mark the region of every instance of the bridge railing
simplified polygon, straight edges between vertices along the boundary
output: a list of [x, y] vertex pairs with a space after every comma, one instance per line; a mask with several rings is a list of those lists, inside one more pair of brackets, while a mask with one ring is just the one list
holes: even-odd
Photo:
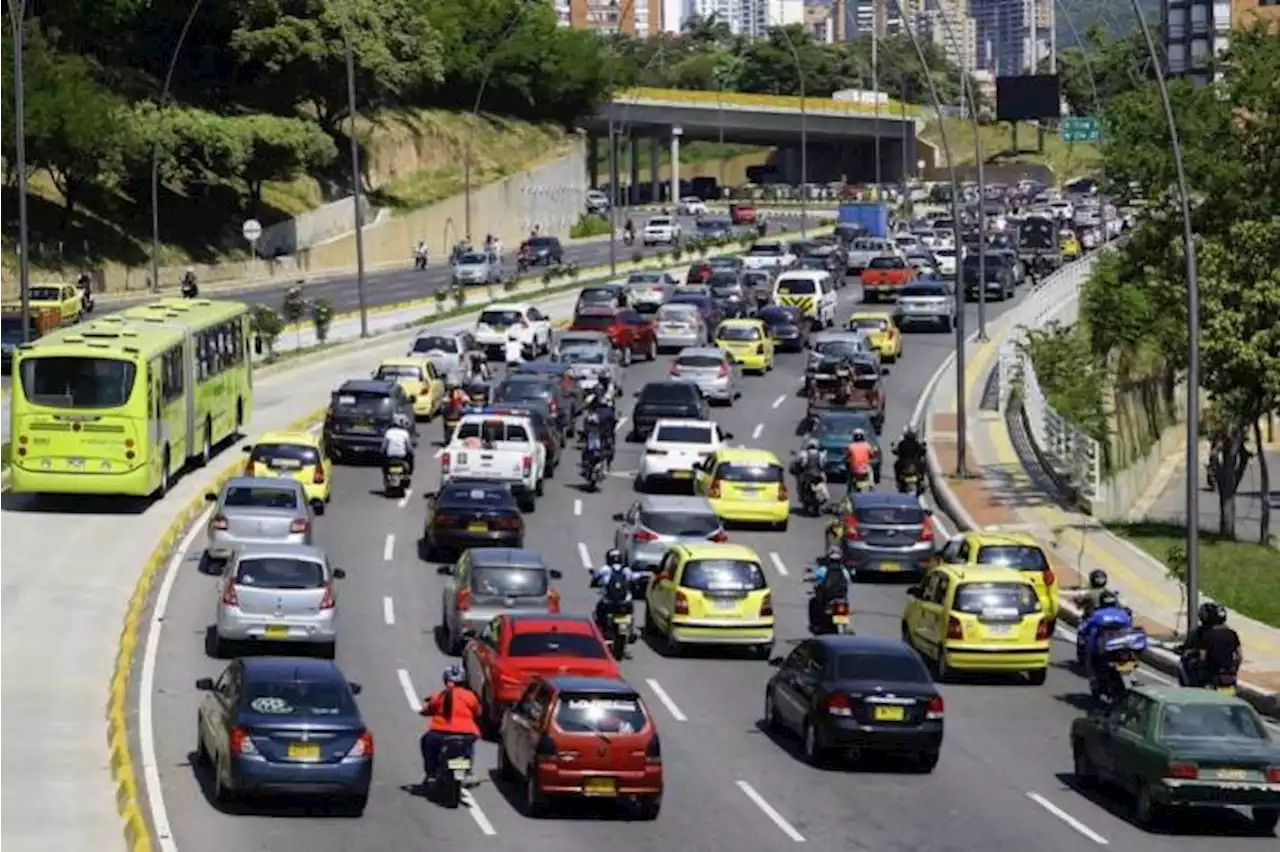
[[[824, 97], [806, 97], [730, 92], [701, 91], [636, 87], [617, 91], [612, 100], [616, 103], [668, 103], [704, 108], [753, 109], [799, 111], [802, 99], [806, 113], [872, 118], [876, 113], [875, 105], [854, 101], [840, 101]], [[879, 110], [880, 118], [887, 120], [901, 119], [904, 109], [900, 102], [890, 99]], [[913, 119], [923, 117], [923, 111], [916, 105], [906, 104], [906, 115]]]

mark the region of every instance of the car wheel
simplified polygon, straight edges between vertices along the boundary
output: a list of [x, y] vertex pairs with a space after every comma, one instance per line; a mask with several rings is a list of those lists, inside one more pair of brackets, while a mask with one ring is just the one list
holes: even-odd
[[1251, 813], [1252, 823], [1257, 830], [1263, 833], [1270, 833], [1274, 832], [1280, 820], [1280, 808], [1276, 808], [1254, 807]]
[[819, 741], [816, 727], [810, 720], [806, 720], [804, 726], [802, 737], [802, 751], [805, 761], [812, 766], [819, 767], [824, 764], [825, 753]]
[[333, 660], [336, 656], [336, 641], [332, 642], [321, 643], [317, 648], [317, 655], [321, 658], [327, 660]]
[[763, 721], [764, 726], [769, 732], [780, 733], [783, 731], [784, 726], [777, 714], [776, 704], [772, 688], [767, 688], [765, 695], [765, 705]]
[[543, 497], [545, 489], [544, 482], [544, 478], [540, 478], [536, 481], [535, 490], [535, 495], [538, 497]]
[[205, 745], [202, 733], [202, 725], [198, 712], [197, 715], [197, 730], [195, 755], [197, 765], [201, 767], [209, 767], [213, 762]]
[[659, 794], [640, 797], [637, 801], [637, 810], [638, 818], [643, 821], [652, 821], [657, 819], [661, 810], [662, 796]]
[[1031, 686], [1041, 686], [1047, 681], [1047, 668], [1040, 668], [1028, 672], [1028, 681]]
[[907, 623], [904, 619], [900, 624], [900, 636], [902, 643], [912, 648], [912, 644]]
[[536, 496], [530, 495], [518, 501], [518, 507], [522, 513], [532, 513], [536, 511]]
[[215, 804], [220, 807], [225, 807], [234, 804], [237, 798], [236, 792], [225, 783], [224, 775], [220, 768], [215, 766], [214, 773], [212, 797]]
[[788, 528], [789, 524], [789, 518], [773, 525], [773, 530], [780, 532], [786, 532]]
[[937, 751], [922, 751], [912, 756], [911, 761], [911, 767], [914, 771], [924, 774], [930, 773], [935, 769], [941, 754]]
[[1073, 773], [1075, 781], [1079, 785], [1087, 787], [1093, 786], [1097, 781], [1097, 776], [1084, 744], [1080, 742], [1072, 742], [1073, 764]]
[[354, 818], [361, 817], [366, 809], [368, 804], [369, 796], [368, 792], [358, 794], [354, 795], [347, 799], [345, 806], [345, 810], [348, 815]]
[[216, 659], [227, 659], [233, 656], [233, 643], [217, 635], [215, 630], [212, 640], [210, 649], [212, 657]]
[[1162, 809], [1154, 795], [1151, 785], [1141, 782], [1135, 796], [1134, 816], [1137, 823], [1143, 827], [1151, 827], [1157, 824], [1162, 816]]
[[773, 643], [766, 643], [758, 645], [753, 648], [754, 655], [757, 659], [767, 661], [771, 657], [773, 649]]
[[631, 366], [633, 358], [633, 354], [630, 346], [623, 349], [621, 357], [621, 363], [622, 367], [626, 368]]
[[944, 649], [939, 649], [939, 654], [935, 662], [935, 679], [940, 683], [947, 683], [952, 679], [953, 674], [946, 657], [946, 653]]
[[537, 776], [536, 766], [531, 765], [528, 769], [524, 779], [522, 809], [526, 817], [534, 818], [540, 816], [545, 806], [545, 800], [541, 792]]
[[651, 361], [655, 361], [658, 356], [656, 341], [651, 340], [646, 351], [646, 360]]
[[515, 769], [506, 753], [505, 747], [499, 738], [496, 764], [496, 768], [499, 778], [508, 782], [516, 780], [517, 776]]

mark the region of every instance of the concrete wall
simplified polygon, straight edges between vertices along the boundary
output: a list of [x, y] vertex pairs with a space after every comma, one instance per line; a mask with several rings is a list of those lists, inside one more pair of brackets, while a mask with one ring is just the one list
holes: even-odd
[[1185, 438], [1185, 427], [1179, 423], [1166, 428], [1161, 436], [1143, 457], [1104, 481], [1099, 498], [1089, 502], [1088, 513], [1102, 521], [1129, 521], [1132, 510], [1151, 485], [1164, 460], [1182, 444]]
[[[295, 254], [299, 249], [307, 248], [354, 230], [354, 196], [349, 196], [293, 218], [265, 228], [257, 246], [257, 254], [266, 258]], [[376, 217], [376, 211], [372, 211], [367, 199], [362, 196], [365, 221], [373, 221]]]

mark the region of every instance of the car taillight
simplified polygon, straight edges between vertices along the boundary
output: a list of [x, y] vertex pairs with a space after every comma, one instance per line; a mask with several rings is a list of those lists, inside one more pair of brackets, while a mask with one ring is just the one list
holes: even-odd
[[449, 471], [451, 463], [451, 454], [448, 452], [443, 452], [440, 457], [440, 464], [442, 473], [447, 474]]
[[493, 528], [505, 530], [519, 530], [522, 525], [521, 517], [502, 517], [492, 520]]
[[658, 534], [650, 530], [645, 529], [637, 532], [633, 535], [634, 540], [641, 542], [648, 542], [658, 540], [659, 536]]
[[1051, 638], [1053, 630], [1053, 620], [1048, 618], [1044, 618], [1038, 624], [1036, 632], [1036, 640], [1046, 640]]
[[719, 480], [715, 480], [711, 484], [708, 490], [708, 497], [712, 499], [717, 499], [721, 497], [721, 484]]
[[943, 718], [945, 709], [944, 699], [940, 696], [934, 696], [930, 701], [927, 707], [926, 714], [926, 718], [930, 720], [939, 720]]
[[789, 500], [789, 492], [785, 481], [779, 483], [777, 500], [784, 501]]
[[1280, 766], [1272, 766], [1267, 769], [1266, 775], [1268, 783], [1275, 784], [1280, 784]]
[[645, 752], [646, 762], [652, 764], [662, 762], [662, 752], [660, 739], [659, 735], [655, 732], [650, 739], [646, 747]]
[[229, 737], [229, 748], [232, 753], [242, 755], [255, 755], [259, 753], [257, 748], [249, 734], [245, 729], [237, 727], [232, 730]]
[[1055, 572], [1050, 568], [1045, 568], [1042, 572], [1042, 579], [1047, 589], [1055, 583], [1056, 579]]
[[954, 616], [950, 616], [948, 622], [947, 635], [947, 639], [956, 640], [964, 640], [964, 635], [963, 625], [958, 617]]
[[719, 368], [719, 376], [722, 377], [728, 376], [730, 372], [729, 364], [722, 362]]
[[709, 540], [714, 542], [721, 543], [727, 542], [729, 538], [726, 531], [722, 529], [720, 529], [710, 536]]
[[856, 516], [850, 515], [844, 519], [844, 538], [848, 540], [861, 540], [861, 533]]
[[646, 455], [653, 456], [667, 456], [667, 451], [660, 449], [650, 448], [646, 450]]
[[246, 476], [252, 476], [255, 474], [256, 462], [251, 460], [245, 463], [245, 467], [243, 473]]
[[448, 527], [456, 525], [459, 521], [459, 517], [450, 515], [437, 515], [434, 520], [434, 525], [444, 527]]
[[316, 465], [313, 477], [313, 484], [324, 484], [326, 480], [324, 470], [322, 465]]
[[556, 590], [553, 589], [548, 592], [547, 598], [548, 602], [548, 613], [557, 614], [560, 612], [560, 593]]
[[853, 711], [854, 703], [852, 698], [846, 695], [831, 695], [826, 698], [824, 702], [824, 706], [827, 713], [836, 716], [849, 717], [853, 716]]
[[212, 519], [211, 524], [214, 529], [219, 530], [228, 530], [228, 522], [226, 516], [218, 515]]
[[1166, 765], [1164, 773], [1165, 778], [1181, 780], [1196, 780], [1199, 775], [1199, 769], [1197, 765], [1193, 763], [1177, 762], [1172, 762]]
[[832, 605], [832, 611], [833, 615], [846, 616], [850, 615], [850, 609], [847, 601], [840, 600], [834, 602]]
[[229, 606], [238, 606], [238, 597], [234, 583], [229, 583], [226, 588], [221, 599], [223, 604]]
[[760, 608], [760, 616], [773, 616], [774, 612], [772, 604], [772, 597], [771, 592], [766, 592]]
[[674, 610], [676, 615], [689, 615], [689, 605], [687, 596], [682, 592], [677, 592], [675, 599], [675, 606]]
[[932, 518], [926, 517], [922, 525], [919, 540], [922, 542], [930, 542], [934, 540], [936, 532]]
[[429, 394], [431, 389], [429, 384], [425, 382], [420, 385], [419, 391], [419, 395], [425, 396], [425, 395]]
[[332, 583], [326, 586], [320, 605], [320, 610], [333, 609], [336, 605], [336, 599], [334, 593]]
[[309, 526], [309, 522], [307, 519], [299, 518], [293, 520], [290, 526], [290, 534], [303, 534], [307, 532]]
[[533, 461], [532, 457], [527, 455], [522, 457], [521, 464], [522, 476], [527, 476], [531, 475]]
[[457, 609], [463, 612], [467, 611], [471, 608], [473, 600], [473, 596], [470, 590], [463, 589], [458, 591], [457, 596]]
[[347, 758], [362, 758], [369, 759], [373, 757], [374, 753], [374, 740], [372, 734], [367, 731], [361, 734], [346, 755]]

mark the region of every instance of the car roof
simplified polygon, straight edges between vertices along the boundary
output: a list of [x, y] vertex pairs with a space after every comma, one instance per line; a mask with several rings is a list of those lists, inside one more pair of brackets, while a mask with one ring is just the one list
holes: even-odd
[[430, 360], [424, 356], [395, 356], [381, 359], [378, 366], [416, 366], [420, 367], [430, 363]]
[[541, 552], [533, 549], [523, 548], [491, 547], [480, 547], [467, 550], [473, 567], [508, 568], [547, 568], [547, 563]]
[[874, 320], [886, 323], [891, 322], [892, 316], [877, 312], [863, 311], [854, 313], [849, 317], [849, 321], [858, 320]]
[[639, 507], [642, 512], [661, 514], [671, 513], [715, 515], [714, 509], [706, 498], [701, 497], [678, 495], [646, 495], [639, 498]]
[[893, 638], [862, 635], [825, 635], [813, 637], [811, 641], [838, 654], [856, 652], [889, 654], [901, 656], [915, 656], [915, 652], [899, 639]]
[[892, 492], [862, 492], [854, 495], [853, 504], [855, 508], [864, 507], [909, 507], [917, 509], [921, 509], [919, 498], [914, 495]]
[[756, 550], [746, 545], [734, 543], [696, 542], [682, 542], [672, 546], [684, 550], [690, 559], [727, 559], [753, 562], [757, 564], [764, 564]]
[[712, 357], [716, 357], [722, 360], [727, 360], [728, 356], [725, 351], [716, 347], [688, 347], [681, 350], [676, 356], [676, 360], [689, 356]]
[[668, 388], [672, 387], [689, 388], [697, 389], [696, 385], [690, 382], [679, 380], [656, 380], [645, 383], [639, 392], [642, 394], [647, 390], [651, 388]]
[[781, 464], [776, 455], [771, 451], [763, 449], [747, 448], [723, 448], [716, 453], [720, 461], [735, 463], [740, 462], [767, 462], [776, 466]]
[[238, 563], [250, 559], [283, 558], [320, 562], [326, 562], [326, 553], [318, 547], [310, 545], [263, 541], [264, 542], [245, 544], [237, 547], [234, 557]]
[[1043, 550], [1040, 544], [1031, 533], [988, 531], [971, 531], [964, 534], [964, 538], [980, 546], [988, 546], [1009, 545], [1033, 547]]
[[685, 427], [708, 427], [716, 425], [713, 421], [697, 419], [698, 418], [660, 418], [655, 423], [654, 429], [664, 426]]
[[291, 477], [265, 477], [241, 475], [232, 477], [226, 481], [222, 489], [223, 493], [232, 488], [271, 488], [285, 490], [303, 491], [303, 485]]
[[848, 329], [843, 330], [831, 330], [820, 332], [813, 336], [812, 342], [815, 346], [824, 342], [849, 340], [851, 342], [857, 342], [861, 344], [865, 344], [865, 334], [862, 330]]
[[616, 283], [605, 283], [601, 284], [584, 286], [579, 295], [583, 292], [591, 290], [607, 290], [616, 294], [620, 293], [623, 288], [623, 285]]
[[484, 307], [482, 312], [497, 311], [518, 311], [522, 312], [526, 311], [531, 307], [530, 303], [524, 302], [502, 302], [488, 305]]
[[587, 306], [577, 311], [578, 316], [616, 316], [621, 310], [607, 306]]
[[543, 679], [558, 692], [587, 692], [639, 697], [638, 692], [631, 686], [620, 678], [587, 677], [581, 676], [559, 675]]
[[318, 448], [320, 441], [319, 435], [306, 431], [287, 431], [282, 430], [265, 432], [253, 441], [253, 446], [264, 444], [292, 444], [314, 448]]
[[1012, 571], [1006, 566], [967, 565], [944, 563], [938, 566], [938, 570], [943, 570], [955, 576], [960, 583], [1016, 583], [1030, 586], [1034, 591], [1035, 587], [1033, 580], [1025, 573], [1018, 571]]
[[721, 328], [728, 326], [735, 327], [745, 327], [758, 329], [763, 326], [763, 322], [756, 318], [730, 318], [723, 321], [719, 324]]
[[346, 681], [345, 676], [334, 661], [312, 658], [276, 656], [246, 656], [239, 658], [247, 681], [261, 682], [266, 681], [311, 681]]
[[395, 381], [367, 378], [369, 379], [349, 379], [343, 382], [337, 392], [359, 392], [388, 394], [398, 385]]

